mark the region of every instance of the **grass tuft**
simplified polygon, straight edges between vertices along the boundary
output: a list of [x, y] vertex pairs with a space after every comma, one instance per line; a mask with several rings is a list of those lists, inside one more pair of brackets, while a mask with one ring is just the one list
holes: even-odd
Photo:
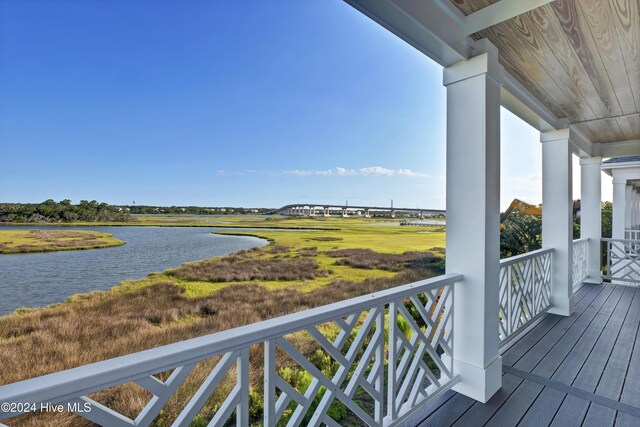
[[378, 269], [390, 271], [400, 271], [411, 263], [417, 268], [420, 264], [425, 268], [429, 267], [434, 263], [440, 261], [441, 257], [431, 252], [407, 252], [400, 254], [388, 254], [376, 252], [370, 249], [343, 249], [326, 252], [328, 256], [339, 258], [336, 262], [337, 265], [346, 265], [357, 268], [370, 269]]
[[306, 258], [293, 258], [283, 259], [254, 257], [245, 252], [227, 256], [222, 258], [190, 263], [169, 271], [170, 275], [183, 279], [195, 281], [220, 282], [238, 282], [262, 280], [269, 281], [280, 281], [309, 280], [330, 274], [328, 270], [323, 270], [314, 259]]

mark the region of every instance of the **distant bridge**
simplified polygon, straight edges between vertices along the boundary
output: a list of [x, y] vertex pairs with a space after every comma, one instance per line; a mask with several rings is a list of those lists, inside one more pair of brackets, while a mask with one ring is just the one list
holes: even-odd
[[375, 214], [380, 214], [395, 218], [397, 213], [409, 214], [422, 217], [441, 215], [445, 215], [446, 210], [411, 208], [379, 207], [371, 206], [358, 206], [331, 204], [304, 204], [291, 204], [283, 206], [273, 213], [289, 216], [303, 216], [308, 217], [321, 216], [325, 217], [336, 216], [340, 216], [344, 217], [355, 216], [370, 217]]

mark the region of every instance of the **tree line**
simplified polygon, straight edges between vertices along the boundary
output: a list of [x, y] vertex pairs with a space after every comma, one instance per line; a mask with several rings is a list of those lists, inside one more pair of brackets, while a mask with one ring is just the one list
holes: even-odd
[[212, 215], [229, 214], [264, 214], [272, 212], [274, 209], [260, 208], [224, 207], [210, 207], [188, 206], [161, 206], [139, 205], [127, 205], [122, 207], [132, 214], [172, 214]]
[[95, 201], [82, 200], [79, 204], [73, 204], [67, 199], [57, 202], [51, 199], [49, 199], [41, 203], [34, 204], [12, 203], [0, 203], [0, 222], [31, 223], [55, 223], [80, 222], [130, 222], [135, 220], [126, 209]]
[[[500, 237], [500, 246], [501, 258], [505, 258], [525, 253], [542, 248], [542, 217], [534, 215], [523, 215], [518, 211], [514, 211], [504, 222]], [[603, 202], [601, 206], [602, 238], [611, 238], [612, 216], [612, 206], [611, 202]], [[575, 219], [573, 226], [573, 236], [575, 240], [580, 237], [580, 226], [579, 219]]]

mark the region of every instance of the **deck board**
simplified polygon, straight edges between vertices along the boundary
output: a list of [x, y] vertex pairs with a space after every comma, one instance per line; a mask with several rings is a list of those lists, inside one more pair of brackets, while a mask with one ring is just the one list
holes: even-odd
[[503, 388], [484, 405], [457, 393], [446, 394], [430, 404], [421, 423], [411, 424], [423, 426], [521, 426], [525, 427], [542, 426], [640, 426], [640, 288], [615, 285], [584, 285], [576, 294], [576, 308], [574, 314], [568, 317], [548, 315], [503, 353]]
[[424, 421], [420, 425], [421, 427], [432, 426], [449, 426], [454, 424], [458, 418], [460, 418], [475, 402], [474, 400], [460, 394], [457, 394], [443, 405]]
[[552, 388], [545, 388], [540, 394], [523, 418], [519, 425], [521, 427], [536, 427], [548, 425], [551, 423], [558, 409], [565, 398], [567, 394]]
[[575, 396], [568, 395], [563, 401], [560, 408], [556, 413], [550, 426], [555, 427], [562, 427], [581, 426], [590, 406], [590, 402]]
[[[626, 375], [626, 379], [624, 383], [620, 400], [623, 403], [640, 408], [640, 324], [635, 336], [635, 342], [630, 342], [626, 345], [632, 346], [633, 349]], [[635, 310], [640, 310], [640, 301], [634, 298], [635, 305], [634, 306]], [[640, 296], [640, 290], [636, 289], [636, 296]]]
[[[562, 318], [561, 316], [547, 316], [532, 330], [514, 344], [507, 352], [502, 355], [503, 359], [503, 363], [509, 366], [513, 366], [516, 362], [530, 350], [532, 346], [548, 333]], [[578, 292], [581, 297], [576, 306], [576, 310], [582, 310], [588, 306], [598, 294], [603, 290], [595, 287], [582, 287]]]
[[615, 400], [619, 400], [627, 372], [633, 348], [630, 344], [634, 343], [640, 321], [640, 292], [633, 290], [634, 293], [630, 307], [610, 356], [607, 360], [606, 366], [595, 393]]
[[[586, 310], [570, 327], [533, 369], [529, 368], [529, 371], [546, 378], [550, 378], [567, 358], [567, 356], [571, 353], [570, 363], [576, 363], [577, 356], [575, 347], [579, 340], [590, 328], [596, 333], [601, 332], [605, 325], [609, 315], [603, 314], [603, 310], [614, 309], [619, 299], [612, 291], [608, 296], [604, 304], [598, 307], [600, 311], [596, 311], [596, 302], [589, 308], [595, 310]], [[607, 290], [600, 294], [604, 297], [607, 293]], [[589, 354], [586, 349], [585, 357]]]
[[584, 426], [593, 426], [610, 427], [614, 426], [617, 411], [603, 406], [592, 403], [588, 411], [583, 423]]
[[[616, 306], [609, 312], [603, 309], [604, 316], [609, 315], [610, 317], [604, 330], [600, 335], [587, 360], [575, 380], [573, 385], [581, 389], [589, 391], [595, 391], [602, 374], [605, 365], [612, 351], [624, 319], [626, 316], [630, 303], [630, 299], [621, 298]], [[628, 288], [624, 290], [624, 295], [628, 295], [632, 289]]]
[[[572, 384], [588, 357], [591, 353], [592, 349], [603, 330], [605, 325], [604, 321], [609, 319], [603, 313], [599, 318], [594, 320], [584, 332], [570, 353], [572, 357], [567, 357], [553, 374], [552, 378], [557, 381], [567, 384]], [[618, 296], [622, 296], [622, 292], [611, 295], [610, 302], [617, 301]]]
[[511, 395], [505, 403], [486, 424], [491, 425], [502, 426], [509, 425], [517, 425], [524, 416], [542, 391], [545, 386], [526, 380], [524, 380], [516, 390]]
[[475, 402], [471, 408], [456, 422], [455, 426], [460, 427], [475, 426], [479, 426], [483, 425], [495, 414], [514, 391], [523, 381], [521, 378], [508, 374], [503, 375], [503, 386], [486, 404], [482, 404]]
[[609, 296], [608, 289], [604, 289], [582, 313], [577, 313], [568, 317], [562, 317], [555, 327], [551, 330], [522, 357], [514, 366], [519, 369], [527, 371], [534, 368], [544, 356], [548, 354], [552, 349], [570, 329], [578, 321], [578, 328], [586, 327], [598, 313], [601, 307], [609, 301]]
[[618, 415], [615, 422], [615, 426], [618, 427], [636, 427], [640, 425], [640, 418], [627, 414], [623, 413], [618, 413]]

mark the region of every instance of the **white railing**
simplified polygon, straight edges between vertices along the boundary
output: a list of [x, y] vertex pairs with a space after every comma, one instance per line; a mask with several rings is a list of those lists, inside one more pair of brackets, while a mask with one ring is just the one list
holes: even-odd
[[572, 272], [573, 282], [573, 291], [577, 290], [579, 286], [588, 276], [587, 265], [588, 267], [589, 242], [589, 238], [582, 238], [573, 241], [573, 268]]
[[[207, 369], [197, 384], [189, 383], [190, 394], [185, 398], [183, 386], [181, 398], [189, 401], [172, 425], [187, 426], [199, 415], [208, 417], [209, 425], [217, 426], [229, 423], [241, 426], [249, 425], [249, 389], [264, 395], [264, 426], [289, 425], [339, 425], [339, 420], [332, 419], [328, 410], [338, 404], [343, 405], [364, 424], [375, 426], [390, 426], [399, 424], [430, 399], [453, 386], [458, 379], [452, 370], [453, 346], [453, 285], [461, 280], [461, 275], [449, 274], [376, 293], [209, 335], [7, 385], [0, 387], [0, 402], [30, 403], [39, 407], [41, 403], [70, 404], [77, 414], [97, 424], [109, 426], [147, 426], [157, 417], [169, 400], [196, 370]], [[150, 392], [152, 397], [134, 420], [92, 399], [90, 394], [126, 383], [135, 383]], [[338, 365], [329, 373], [323, 372], [309, 360], [308, 343], [333, 360]], [[284, 379], [283, 369], [294, 367], [313, 377], [304, 391]], [[202, 414], [201, 410], [223, 382], [230, 392], [214, 413]], [[30, 410], [17, 406], [0, 413], [0, 421]], [[264, 357], [250, 358], [251, 346], [263, 346]], [[250, 371], [263, 376], [264, 384], [250, 384]], [[302, 339], [306, 344], [307, 351], [297, 348]]]
[[551, 277], [551, 263], [553, 248], [534, 251], [501, 260], [500, 265], [499, 316], [499, 338], [502, 345], [519, 331], [525, 328], [550, 307]]
[[628, 239], [615, 239], [603, 238], [606, 261], [605, 269], [603, 272], [602, 278], [613, 283], [626, 284], [632, 284], [636, 285], [640, 284], [640, 241]]
[[625, 239], [630, 240], [640, 240], [640, 230], [636, 229], [626, 229], [625, 232]]

